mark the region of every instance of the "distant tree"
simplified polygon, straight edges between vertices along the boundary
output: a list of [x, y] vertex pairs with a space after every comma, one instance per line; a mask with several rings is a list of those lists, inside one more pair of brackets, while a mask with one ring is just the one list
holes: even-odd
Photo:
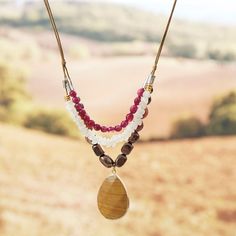
[[195, 58], [196, 57], [197, 49], [195, 45], [190, 43], [185, 43], [187, 44], [171, 44], [169, 47], [170, 51], [172, 55], [172, 56], [177, 57], [191, 58]]
[[13, 105], [19, 101], [29, 99], [29, 96], [25, 89], [25, 86], [24, 73], [11, 67], [10, 65], [6, 63], [0, 62], [0, 120], [5, 120]]
[[230, 52], [227, 52], [223, 54], [222, 60], [225, 61], [232, 61], [236, 60], [236, 55], [234, 53]]
[[75, 124], [65, 111], [57, 110], [53, 109], [37, 108], [27, 114], [23, 125], [28, 128], [40, 130], [49, 133], [66, 136], [73, 137], [73, 138], [78, 137], [78, 134], [77, 129]]
[[170, 138], [178, 139], [183, 138], [188, 138], [199, 137], [205, 135], [205, 126], [198, 118], [192, 117], [189, 117], [185, 118], [181, 118], [177, 120], [173, 123], [171, 133]]
[[17, 70], [17, 71], [7, 64], [5, 63], [0, 63], [0, 84], [1, 82], [0, 91], [0, 106], [6, 108], [6, 109], [10, 108], [12, 104], [16, 102], [19, 99], [25, 99], [29, 97], [29, 96], [25, 89], [25, 82], [23, 73]]
[[224, 62], [230, 61], [234, 61], [236, 58], [236, 57], [235, 53], [231, 52], [222, 52], [218, 50], [214, 49], [213, 51], [213, 49], [206, 52], [206, 57], [213, 60], [222, 61], [226, 61]]
[[209, 123], [207, 129], [208, 134], [213, 135], [225, 135], [236, 134], [236, 92], [229, 92], [229, 93], [222, 97], [217, 99], [213, 102], [209, 116]]
[[21, 71], [15, 69], [6, 63], [0, 63], [0, 121], [9, 122], [20, 125], [22, 125], [28, 128], [36, 129], [55, 134], [68, 136], [73, 137], [78, 137], [77, 129], [74, 123], [64, 111], [60, 111], [53, 109], [43, 109], [38, 107], [32, 102], [28, 93], [25, 88], [25, 84], [24, 73]]
[[221, 56], [222, 58], [220, 51], [218, 50], [209, 50], [208, 52], [207, 50], [206, 57], [213, 60], [221, 60]]
[[236, 92], [232, 91], [223, 96], [219, 98], [215, 99], [215, 100], [212, 105], [211, 108], [210, 115], [209, 113], [209, 118], [212, 119], [215, 115], [215, 114], [220, 108], [225, 107], [229, 105], [235, 105], [236, 103]]

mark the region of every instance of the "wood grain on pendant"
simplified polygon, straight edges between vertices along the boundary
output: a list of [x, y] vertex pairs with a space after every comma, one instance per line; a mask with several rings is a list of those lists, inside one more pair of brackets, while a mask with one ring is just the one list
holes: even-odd
[[129, 199], [125, 188], [123, 184], [119, 178], [116, 174], [113, 174], [105, 179], [99, 190], [97, 198], [97, 201], [99, 210], [104, 217], [108, 219], [118, 219], [125, 215], [128, 209], [129, 205]]

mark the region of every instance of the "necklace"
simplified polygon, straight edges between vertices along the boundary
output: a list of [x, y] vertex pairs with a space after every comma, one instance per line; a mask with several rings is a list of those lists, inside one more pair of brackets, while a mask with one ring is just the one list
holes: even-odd
[[[92, 148], [95, 154], [99, 159], [102, 165], [112, 169], [112, 174], [104, 180], [99, 190], [97, 198], [98, 208], [101, 214], [108, 219], [119, 219], [126, 213], [129, 207], [129, 198], [125, 187], [116, 172], [116, 168], [120, 168], [126, 163], [127, 157], [133, 149], [135, 144], [140, 138], [139, 132], [143, 129], [143, 120], [148, 114], [148, 106], [151, 101], [151, 95], [153, 91], [153, 86], [158, 63], [161, 53], [167, 34], [177, 1], [175, 0], [174, 1], [162, 39], [156, 55], [154, 65], [151, 72], [145, 81], [142, 87], [138, 89], [137, 94], [131, 107], [128, 113], [122, 121], [118, 125], [112, 126], [106, 126], [98, 123], [91, 119], [82, 103], [80, 98], [75, 90], [67, 68], [63, 48], [52, 11], [48, 0], [44, 0], [44, 1], [49, 17], [57, 42], [62, 62], [62, 67], [64, 75], [63, 84], [66, 93], [65, 98], [67, 110], [68, 110], [80, 131], [80, 132], [86, 139], [88, 143], [92, 145]], [[114, 161], [111, 157], [106, 154], [102, 147], [113, 147], [121, 142], [125, 142], [122, 147], [121, 152]], [[104, 136], [105, 133], [111, 133], [111, 136]]]

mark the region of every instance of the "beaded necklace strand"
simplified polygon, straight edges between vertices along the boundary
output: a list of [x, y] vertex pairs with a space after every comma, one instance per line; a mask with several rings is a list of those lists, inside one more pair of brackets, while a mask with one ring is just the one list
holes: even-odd
[[[134, 147], [134, 143], [138, 141], [140, 137], [139, 132], [144, 128], [143, 120], [148, 114], [148, 106], [151, 101], [151, 95], [153, 91], [153, 86], [155, 79], [155, 75], [162, 50], [177, 2], [177, 0], [174, 0], [170, 15], [156, 55], [153, 67], [142, 87], [138, 89], [136, 97], [127, 114], [121, 122], [114, 126], [106, 126], [91, 119], [80, 98], [75, 90], [66, 65], [66, 62], [62, 45], [53, 14], [48, 0], [44, 0], [44, 1], [49, 17], [57, 42], [61, 58], [61, 62], [64, 75], [63, 84], [66, 95], [65, 94], [66, 107], [81, 133], [92, 147], [95, 154], [103, 165], [108, 168], [112, 168], [112, 175], [106, 178], [100, 188], [97, 199], [98, 207], [101, 214], [108, 219], [117, 219], [122, 217], [127, 212], [129, 205], [129, 199], [124, 185], [116, 173], [116, 167], [121, 167], [126, 163], [128, 154], [129, 155]], [[114, 147], [121, 142], [125, 142], [122, 147], [121, 152], [114, 161], [110, 156], [106, 155], [102, 147]], [[103, 136], [107, 133], [113, 134], [109, 136]]]

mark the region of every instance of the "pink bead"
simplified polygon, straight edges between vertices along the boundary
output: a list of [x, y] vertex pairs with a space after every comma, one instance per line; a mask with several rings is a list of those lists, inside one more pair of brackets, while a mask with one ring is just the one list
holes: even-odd
[[108, 131], [111, 132], [115, 130], [114, 127], [110, 126], [109, 128], [108, 126]]
[[115, 131], [119, 132], [120, 130], [121, 132], [122, 128], [120, 125], [116, 125], [118, 126], [115, 126]]
[[77, 93], [73, 90], [71, 90], [69, 94], [71, 97], [76, 97]]
[[76, 97], [74, 97], [73, 96], [72, 101], [77, 104], [78, 103], [80, 102], [80, 98]]
[[136, 97], [134, 101], [135, 106], [136, 105], [140, 105], [139, 104], [141, 100], [141, 98], [140, 97]]
[[95, 124], [94, 127], [95, 130], [97, 131], [101, 130], [101, 126], [99, 124]]
[[92, 120], [88, 121], [88, 126], [89, 128], [93, 128], [95, 124], [96, 123]]
[[79, 112], [80, 117], [83, 119], [86, 114], [86, 111], [83, 109], [82, 108]]
[[126, 120], [129, 122], [131, 122], [133, 119], [133, 115], [134, 114], [130, 113], [126, 116]]
[[123, 128], [127, 127], [128, 123], [128, 122], [129, 121], [125, 120], [120, 123], [122, 124], [120, 124], [122, 128]]
[[108, 128], [106, 126], [102, 126], [101, 129], [102, 132], [108, 132]]
[[87, 124], [90, 122], [90, 117], [87, 115], [85, 115], [83, 119], [86, 125]]
[[137, 105], [133, 105], [132, 107], [131, 105], [130, 112], [134, 114], [137, 110], [138, 109]]
[[83, 108], [84, 110], [84, 105], [81, 103], [79, 103], [82, 110]]
[[140, 88], [137, 93], [140, 98], [142, 96], [144, 92], [144, 88]]
[[79, 111], [83, 109], [84, 107], [84, 105], [80, 103], [76, 104], [75, 103], [75, 107], [77, 111]]

